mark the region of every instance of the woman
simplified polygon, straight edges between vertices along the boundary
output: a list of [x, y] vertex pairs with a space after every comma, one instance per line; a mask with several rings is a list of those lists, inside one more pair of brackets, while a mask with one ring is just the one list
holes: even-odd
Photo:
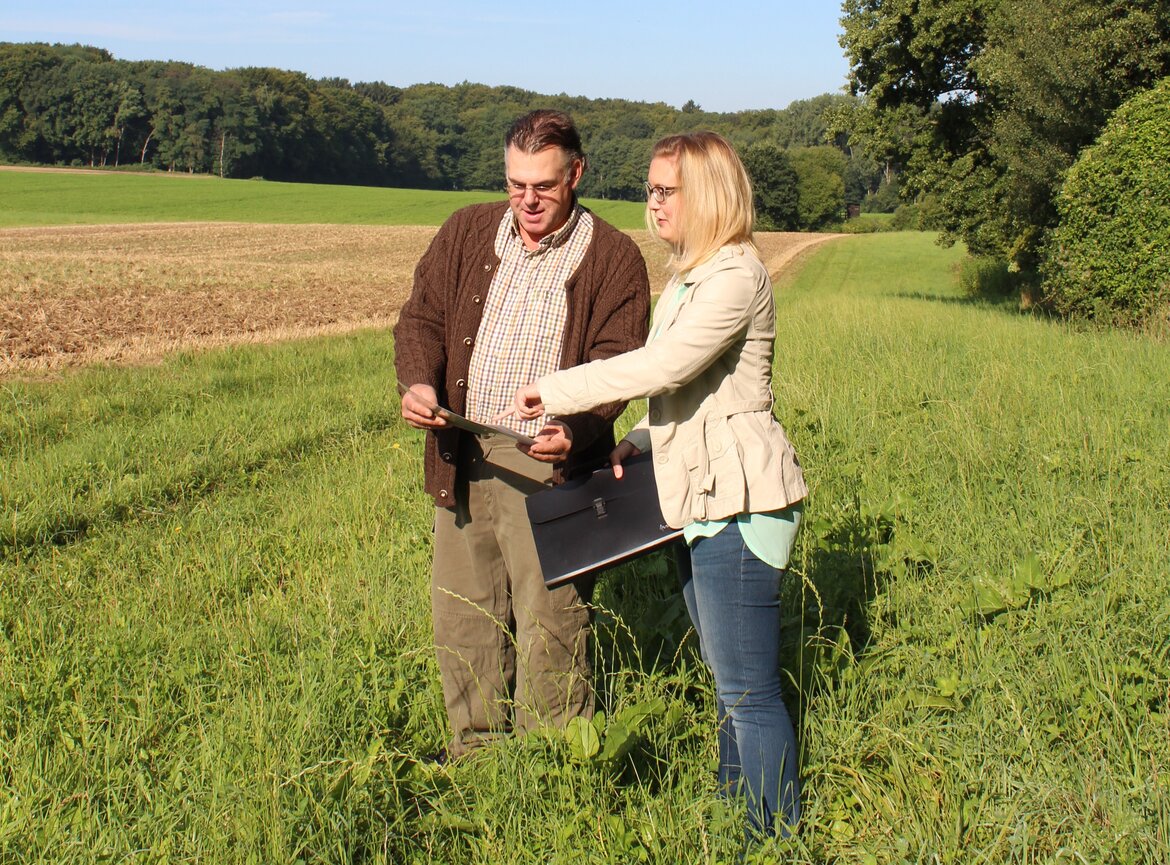
[[654, 146], [647, 184], [647, 225], [670, 246], [672, 275], [655, 310], [650, 335], [645, 348], [548, 375], [515, 393], [513, 411], [524, 419], [579, 411], [607, 402], [649, 397], [649, 412], [610, 455], [618, 477], [625, 458], [651, 448], [662, 512], [669, 525], [683, 528], [690, 558], [681, 556], [683, 591], [703, 655], [713, 672], [718, 700], [721, 785], [746, 793], [752, 826], [769, 831], [777, 814], [785, 833], [800, 818], [796, 736], [782, 697], [779, 663], [779, 591], [807, 491], [793, 448], [772, 414], [771, 378], [775, 329], [774, 300], [769, 276], [752, 241], [752, 191], [744, 166], [726, 140], [712, 132], [669, 136]]

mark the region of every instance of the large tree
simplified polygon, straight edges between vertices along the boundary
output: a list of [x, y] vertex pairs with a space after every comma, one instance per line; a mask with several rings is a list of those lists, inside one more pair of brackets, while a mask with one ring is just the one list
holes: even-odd
[[842, 43], [850, 60], [852, 89], [867, 98], [866, 109], [858, 114], [860, 132], [907, 168], [905, 188], [910, 195], [930, 193], [937, 197], [945, 239], [965, 241], [975, 253], [996, 256], [1031, 269], [1046, 232], [1055, 224], [1054, 196], [1078, 153], [1094, 140], [1111, 112], [1130, 96], [1170, 72], [1170, 5], [1163, 0], [845, 0]]

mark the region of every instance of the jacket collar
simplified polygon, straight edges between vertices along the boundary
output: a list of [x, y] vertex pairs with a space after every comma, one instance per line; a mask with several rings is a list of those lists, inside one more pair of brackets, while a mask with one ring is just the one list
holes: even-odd
[[721, 264], [732, 257], [745, 254], [745, 249], [742, 244], [734, 244], [721, 247], [706, 259], [685, 273], [680, 275], [682, 282], [691, 283], [704, 278], [719, 268]]

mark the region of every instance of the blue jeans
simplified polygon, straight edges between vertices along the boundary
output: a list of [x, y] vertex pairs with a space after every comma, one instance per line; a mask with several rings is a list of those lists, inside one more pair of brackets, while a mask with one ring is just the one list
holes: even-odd
[[687, 555], [679, 551], [679, 573], [686, 605], [699, 638], [702, 657], [713, 672], [716, 688], [719, 729], [719, 783], [724, 790], [746, 794], [751, 828], [770, 833], [777, 815], [781, 818], [783, 835], [800, 820], [800, 797], [795, 730], [783, 701], [779, 657], [779, 586], [784, 572], [762, 562], [746, 546], [735, 520], [713, 537], [695, 539]]

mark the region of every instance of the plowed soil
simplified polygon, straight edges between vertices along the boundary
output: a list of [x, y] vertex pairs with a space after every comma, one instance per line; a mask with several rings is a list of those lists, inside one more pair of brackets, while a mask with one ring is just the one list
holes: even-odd
[[[252, 341], [268, 341], [392, 325], [410, 290], [413, 268], [437, 229], [430, 227], [220, 224], [196, 223], [0, 229], [0, 375], [27, 374], [96, 362], [139, 363], [153, 361], [170, 351]], [[763, 233], [756, 237], [771, 272], [776, 274], [801, 251], [833, 235]], [[646, 255], [653, 289], [659, 290], [666, 278], [664, 249], [644, 231], [629, 232]]]

